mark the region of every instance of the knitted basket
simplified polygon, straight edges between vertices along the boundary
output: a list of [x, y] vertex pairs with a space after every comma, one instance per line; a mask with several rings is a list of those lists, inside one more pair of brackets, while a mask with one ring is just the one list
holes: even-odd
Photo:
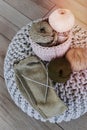
[[[18, 106], [26, 113], [31, 117], [33, 117], [36, 119], [38, 119], [45, 122], [47, 120], [53, 123], [58, 123], [64, 121], [70, 121], [71, 119], [75, 119], [87, 112], [87, 70], [72, 73], [70, 78], [65, 84], [59, 83], [55, 83], [54, 86], [55, 90], [58, 95], [64, 102], [68, 107], [68, 110], [62, 114], [63, 115], [53, 117], [46, 120], [42, 118], [40, 114], [35, 110], [34, 109], [30, 104], [23, 96], [16, 85], [14, 72], [13, 65], [15, 61], [18, 61], [27, 57], [30, 55], [35, 55], [33, 51], [32, 50], [31, 43], [29, 40], [29, 31], [32, 23], [29, 23], [29, 24], [22, 28], [16, 35], [12, 40], [8, 48], [8, 50], [5, 58], [4, 67], [4, 76], [7, 88], [12, 98], [16, 104]], [[87, 47], [87, 31], [86, 31], [82, 29], [78, 26], [75, 26], [72, 30], [73, 35], [72, 36], [72, 46], [70, 47], [79, 47], [77, 46], [83, 47]]]
[[[44, 61], [49, 61], [54, 58], [63, 56], [69, 48], [71, 44], [72, 34], [72, 32], [70, 32], [68, 40], [61, 44], [56, 46], [48, 47], [44, 47], [34, 42], [31, 38], [30, 36], [29, 39], [29, 40], [31, 44], [31, 46], [33, 49], [34, 53]], [[41, 21], [40, 19], [39, 21]]]

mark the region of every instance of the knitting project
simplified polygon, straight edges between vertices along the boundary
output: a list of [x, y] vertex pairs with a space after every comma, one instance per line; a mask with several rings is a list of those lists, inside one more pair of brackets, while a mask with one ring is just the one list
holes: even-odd
[[[7, 87], [8, 90], [12, 98], [18, 107], [19, 107], [26, 113], [31, 117], [33, 117], [36, 119], [38, 119], [45, 122], [45, 121], [49, 120], [47, 121], [54, 123], [58, 123], [64, 121], [70, 121], [71, 119], [75, 119], [87, 112], [87, 70], [82, 71], [78, 72], [73, 72], [71, 75], [70, 79], [65, 83], [54, 83], [54, 87], [56, 92], [63, 102], [67, 105], [68, 109], [65, 113], [61, 114], [63, 115], [53, 117], [46, 120], [42, 118], [40, 114], [35, 110], [23, 96], [17, 87], [16, 82], [15, 84], [15, 79], [13, 67], [14, 62], [16, 62], [29, 56], [30, 55], [34, 55], [34, 53], [31, 47], [31, 44], [29, 40], [29, 30], [31, 26], [32, 22], [22, 28], [16, 35], [12, 40], [10, 44], [9, 45], [7, 53], [5, 58], [4, 67], [4, 76]], [[72, 39], [72, 46], [70, 47], [87, 47], [87, 31], [83, 29], [78, 26], [74, 26], [72, 30], [73, 34]]]

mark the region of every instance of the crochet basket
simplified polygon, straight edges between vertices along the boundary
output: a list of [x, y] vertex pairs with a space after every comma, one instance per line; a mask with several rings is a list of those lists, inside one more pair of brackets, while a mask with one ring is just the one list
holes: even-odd
[[[58, 95], [64, 102], [68, 107], [68, 110], [62, 114], [63, 115], [53, 117], [46, 120], [42, 118], [40, 114], [35, 110], [34, 109], [30, 104], [23, 96], [19, 90], [16, 84], [15, 79], [13, 67], [14, 62], [22, 59], [29, 56], [30, 55], [34, 55], [34, 53], [31, 46], [31, 42], [29, 40], [29, 31], [32, 23], [30, 23], [24, 27], [18, 32], [9, 45], [7, 53], [5, 58], [4, 65], [4, 76], [7, 87], [8, 90], [11, 96], [11, 97], [18, 107], [19, 107], [26, 113], [31, 117], [33, 117], [36, 119], [38, 119], [45, 122], [45, 121], [49, 120], [47, 121], [54, 123], [58, 123], [64, 121], [70, 121], [71, 119], [75, 119], [87, 112], [87, 70], [72, 73], [70, 78], [65, 84], [59, 83], [55, 83], [54, 86], [55, 90]], [[77, 46], [83, 47], [87, 47], [87, 31], [84, 30], [78, 26], [75, 26], [72, 30], [73, 35], [72, 36], [72, 46], [70, 47], [79, 47]]]
[[72, 34], [72, 32], [70, 32], [68, 40], [67, 40], [63, 43], [59, 45], [50, 47], [44, 47], [34, 42], [33, 41], [30, 36], [29, 39], [29, 40], [31, 44], [31, 46], [35, 54], [43, 60], [47, 61], [51, 61], [51, 59], [58, 57], [60, 57], [64, 55], [69, 48], [71, 44]]

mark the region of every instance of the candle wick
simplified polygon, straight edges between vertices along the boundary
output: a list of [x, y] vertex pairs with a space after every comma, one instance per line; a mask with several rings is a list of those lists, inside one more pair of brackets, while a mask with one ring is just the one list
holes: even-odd
[[59, 13], [63, 15], [64, 13], [65, 15], [65, 11], [63, 10], [59, 10]]

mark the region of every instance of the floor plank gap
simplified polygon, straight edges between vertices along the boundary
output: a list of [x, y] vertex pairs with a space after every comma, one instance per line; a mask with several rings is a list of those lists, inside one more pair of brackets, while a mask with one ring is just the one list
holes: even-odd
[[51, 11], [52, 9], [53, 11], [53, 7], [54, 9], [56, 5], [54, 5], [43, 17], [42, 18], [46, 17]]
[[63, 130], [65, 129], [60, 125], [56, 123], [57, 126]]
[[0, 77], [0, 78], [4, 80], [4, 78], [1, 74]]

